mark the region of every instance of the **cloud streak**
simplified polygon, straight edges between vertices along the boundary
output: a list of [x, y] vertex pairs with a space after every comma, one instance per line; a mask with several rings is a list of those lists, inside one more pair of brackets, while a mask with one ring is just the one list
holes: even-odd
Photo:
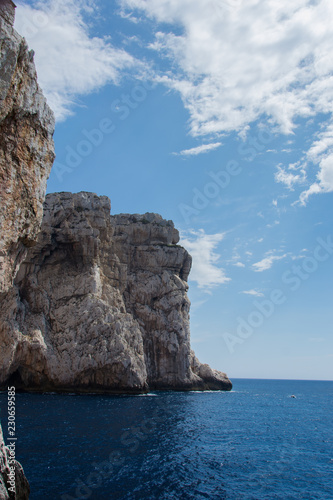
[[216, 142], [218, 143], [204, 144], [190, 149], [184, 150], [179, 153], [174, 153], [175, 155], [186, 156], [195, 156], [203, 153], [207, 153], [220, 147], [223, 144], [220, 142]]
[[260, 261], [256, 263], [252, 266], [256, 272], [262, 272], [268, 270], [272, 267], [274, 262], [282, 259], [286, 257], [288, 255], [286, 254], [282, 255], [269, 255], [264, 258]]
[[238, 293], [240, 293], [252, 296], [261, 297], [265, 296], [264, 295], [263, 293], [258, 291], [254, 289], [252, 289], [250, 290], [243, 291]]

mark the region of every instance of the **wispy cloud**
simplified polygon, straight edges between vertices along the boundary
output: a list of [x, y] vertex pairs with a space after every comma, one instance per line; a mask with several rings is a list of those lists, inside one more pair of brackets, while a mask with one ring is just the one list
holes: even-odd
[[[121, 0], [123, 8], [143, 14], [159, 23], [151, 48], [163, 57], [173, 61], [167, 72], [157, 74], [158, 80], [179, 93], [190, 116], [190, 129], [193, 136], [205, 136], [235, 131], [244, 137], [251, 124], [257, 121], [265, 122], [270, 129], [283, 134], [294, 134], [300, 119], [308, 118], [312, 120], [324, 114], [329, 118], [323, 125], [321, 137], [311, 139], [313, 143], [306, 158], [313, 164], [317, 178], [314, 183], [305, 171], [293, 172], [287, 168], [280, 168], [276, 175], [276, 181], [282, 183], [290, 190], [304, 181], [308, 186], [301, 195], [300, 202], [304, 205], [312, 194], [333, 191], [333, 162], [332, 139], [333, 89], [332, 85], [333, 59], [333, 39], [331, 31], [331, 21], [333, 17], [333, 3], [329, 0], [282, 0], [238, 1], [202, 0], [184, 0], [180, 2], [173, 0]], [[182, 27], [182, 32], [172, 33], [172, 24]]]
[[314, 194], [333, 192], [333, 124], [330, 123], [322, 132], [318, 134], [317, 140], [313, 144], [306, 154], [307, 165], [311, 163], [319, 165], [319, 169], [316, 181], [306, 190], [301, 193], [299, 201], [302, 205], [306, 204], [310, 196]]
[[108, 83], [118, 84], [122, 73], [137, 64], [132, 56], [125, 51], [114, 47], [108, 38], [91, 37], [85, 16], [93, 14], [98, 9], [93, 0], [78, 0], [71, 2], [64, 0], [36, 0], [28, 4], [24, 2], [17, 2], [15, 29], [27, 39], [30, 48], [35, 50], [35, 58], [40, 84], [58, 120], [63, 120], [72, 114], [78, 97], [96, 91]]
[[190, 280], [197, 282], [198, 286], [206, 291], [207, 291], [221, 284], [227, 283], [231, 279], [225, 276], [225, 271], [218, 265], [220, 257], [215, 251], [218, 245], [224, 239], [224, 233], [220, 233], [208, 235], [202, 229], [198, 231], [190, 231], [186, 233], [182, 233], [181, 241], [181, 245], [185, 247], [192, 256], [193, 261], [192, 266], [192, 270], [190, 274]]
[[190, 149], [184, 150], [178, 153], [172, 153], [176, 155], [187, 156], [195, 156], [203, 153], [207, 153], [220, 147], [223, 144], [220, 142], [216, 142], [218, 143], [204, 144]]
[[295, 117], [312, 116], [323, 109], [332, 111], [327, 98], [331, 95], [331, 86], [327, 86], [333, 66], [331, 55], [333, 44], [331, 33], [332, 4], [327, 0], [316, 2], [297, 0], [291, 3], [287, 0], [248, 1], [238, 1], [231, 10], [225, 3], [217, 0], [185, 0], [181, 3], [171, 0], [122, 0], [122, 6], [137, 9], [160, 22], [177, 23], [184, 27], [183, 35], [160, 31], [156, 32], [155, 49], [167, 54], [178, 64], [168, 78], [169, 85], [178, 90], [191, 114], [192, 133], [198, 134], [216, 131], [241, 130], [264, 113], [285, 133], [293, 132]]
[[272, 255], [268, 255], [260, 261], [256, 263], [252, 266], [256, 272], [262, 272], [271, 268], [274, 262], [282, 259], [286, 257], [287, 255], [288, 254], [280, 255], [276, 255], [270, 254]]
[[233, 265], [240, 268], [244, 268], [246, 267], [245, 264], [239, 261], [237, 263], [236, 261]]
[[254, 289], [249, 290], [240, 292], [238, 293], [240, 293], [253, 296], [259, 297], [263, 297], [264, 295], [263, 293], [258, 291]]
[[282, 166], [278, 165], [280, 166], [277, 166], [277, 171], [275, 174], [275, 178], [276, 182], [284, 184], [290, 191], [293, 191], [296, 184], [304, 183], [306, 179], [306, 173], [304, 169], [301, 170], [301, 172], [296, 174]]

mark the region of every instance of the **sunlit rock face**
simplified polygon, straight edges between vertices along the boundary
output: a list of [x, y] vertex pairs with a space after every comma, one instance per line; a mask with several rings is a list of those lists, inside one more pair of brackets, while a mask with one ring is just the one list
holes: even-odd
[[119, 392], [128, 391], [140, 392], [150, 389], [231, 389], [231, 384], [225, 375], [199, 363], [190, 348], [189, 311], [190, 305], [187, 295], [187, 280], [191, 265], [191, 258], [187, 251], [178, 245], [179, 235], [172, 222], [164, 220], [160, 215], [150, 213], [142, 215], [110, 215], [110, 200], [106, 197], [99, 197], [92, 193], [60, 193], [47, 195], [44, 208], [44, 217], [37, 244], [30, 249], [16, 277], [16, 295], [12, 295], [11, 315], [3, 311], [2, 349], [6, 350], [5, 363], [0, 374], [1, 382], [9, 379], [24, 388], [44, 390], [87, 390]]

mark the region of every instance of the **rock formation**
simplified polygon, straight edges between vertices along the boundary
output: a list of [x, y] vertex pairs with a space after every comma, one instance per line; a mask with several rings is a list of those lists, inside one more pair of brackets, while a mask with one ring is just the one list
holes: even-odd
[[39, 231], [43, 212], [43, 202], [45, 197], [46, 183], [54, 158], [54, 149], [52, 137], [54, 129], [54, 117], [38, 85], [35, 67], [33, 60], [33, 52], [29, 51], [25, 41], [13, 28], [7, 19], [14, 20], [10, 15], [10, 2], [2, 0], [0, 7], [0, 200], [0, 225], [1, 229], [0, 250], [0, 293], [9, 289], [19, 266], [24, 257], [27, 247], [33, 243]]
[[187, 279], [191, 266], [191, 258], [185, 249], [177, 245], [180, 236], [172, 223], [155, 214], [110, 216], [110, 199], [90, 193], [61, 193], [48, 195], [45, 202], [43, 223], [37, 244], [30, 248], [15, 280], [17, 292], [0, 312], [2, 319], [0, 340], [1, 350], [5, 353], [0, 372], [0, 383], [8, 382], [22, 388], [41, 390], [140, 391], [151, 389], [231, 389], [231, 384], [225, 375], [200, 364], [190, 349], [189, 312], [190, 303], [187, 297]]
[[[54, 118], [38, 86], [35, 67], [33, 61], [33, 53], [29, 51], [24, 39], [17, 34], [13, 28], [15, 7], [11, 0], [0, 0], [0, 7], [0, 216], [0, 301], [4, 308], [16, 293], [12, 284], [19, 267], [27, 252], [28, 247], [32, 245], [39, 231], [43, 212], [42, 206], [45, 196], [46, 183], [54, 158], [52, 135], [54, 128]], [[9, 467], [8, 458], [8, 451], [5, 447], [0, 426], [0, 500], [7, 500], [8, 498], [29, 499], [29, 486], [19, 463], [15, 462], [16, 488], [15, 494], [8, 490]], [[0, 347], [0, 363], [3, 364], [5, 352]], [[11, 344], [14, 340], [9, 338]]]

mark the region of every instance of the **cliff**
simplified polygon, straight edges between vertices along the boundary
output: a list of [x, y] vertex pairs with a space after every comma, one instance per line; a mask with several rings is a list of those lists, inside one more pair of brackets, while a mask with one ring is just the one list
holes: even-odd
[[27, 247], [33, 243], [40, 229], [47, 181], [54, 158], [54, 149], [52, 137], [54, 129], [54, 118], [38, 85], [35, 67], [33, 60], [33, 52], [28, 50], [25, 40], [20, 37], [2, 14], [2, 6], [0, 6], [0, 199], [0, 225], [1, 229], [0, 250], [0, 293], [7, 291], [11, 286], [14, 277], [26, 253]]
[[[6, 298], [15, 296], [16, 292], [12, 284], [21, 263], [25, 257], [29, 246], [33, 244], [39, 231], [43, 213], [43, 203], [45, 196], [46, 182], [52, 166], [54, 155], [52, 136], [54, 128], [54, 118], [38, 86], [35, 67], [33, 61], [33, 53], [29, 51], [24, 39], [17, 34], [13, 28], [15, 7], [11, 0], [1, 0], [0, 5], [0, 201], [0, 302], [5, 309], [8, 303]], [[9, 491], [9, 452], [4, 444], [2, 431], [0, 426], [0, 500], [7, 500], [8, 498], [25, 499], [29, 498], [29, 486], [19, 463], [15, 461], [16, 493]], [[2, 366], [5, 359], [5, 351], [0, 347], [0, 361]], [[9, 342], [13, 343], [13, 338], [9, 338]]]
[[51, 390], [91, 390], [107, 392], [140, 391], [151, 389], [231, 389], [231, 384], [225, 375], [199, 363], [190, 348], [189, 309], [187, 278], [191, 267], [191, 258], [185, 249], [177, 245], [180, 236], [172, 223], [155, 214], [110, 216], [110, 199], [90, 193], [60, 193], [48, 195], [45, 202], [43, 223], [36, 245], [30, 248], [15, 280], [17, 293], [1, 308], [0, 345], [5, 358], [0, 371], [0, 383], [14, 384], [22, 389]]

